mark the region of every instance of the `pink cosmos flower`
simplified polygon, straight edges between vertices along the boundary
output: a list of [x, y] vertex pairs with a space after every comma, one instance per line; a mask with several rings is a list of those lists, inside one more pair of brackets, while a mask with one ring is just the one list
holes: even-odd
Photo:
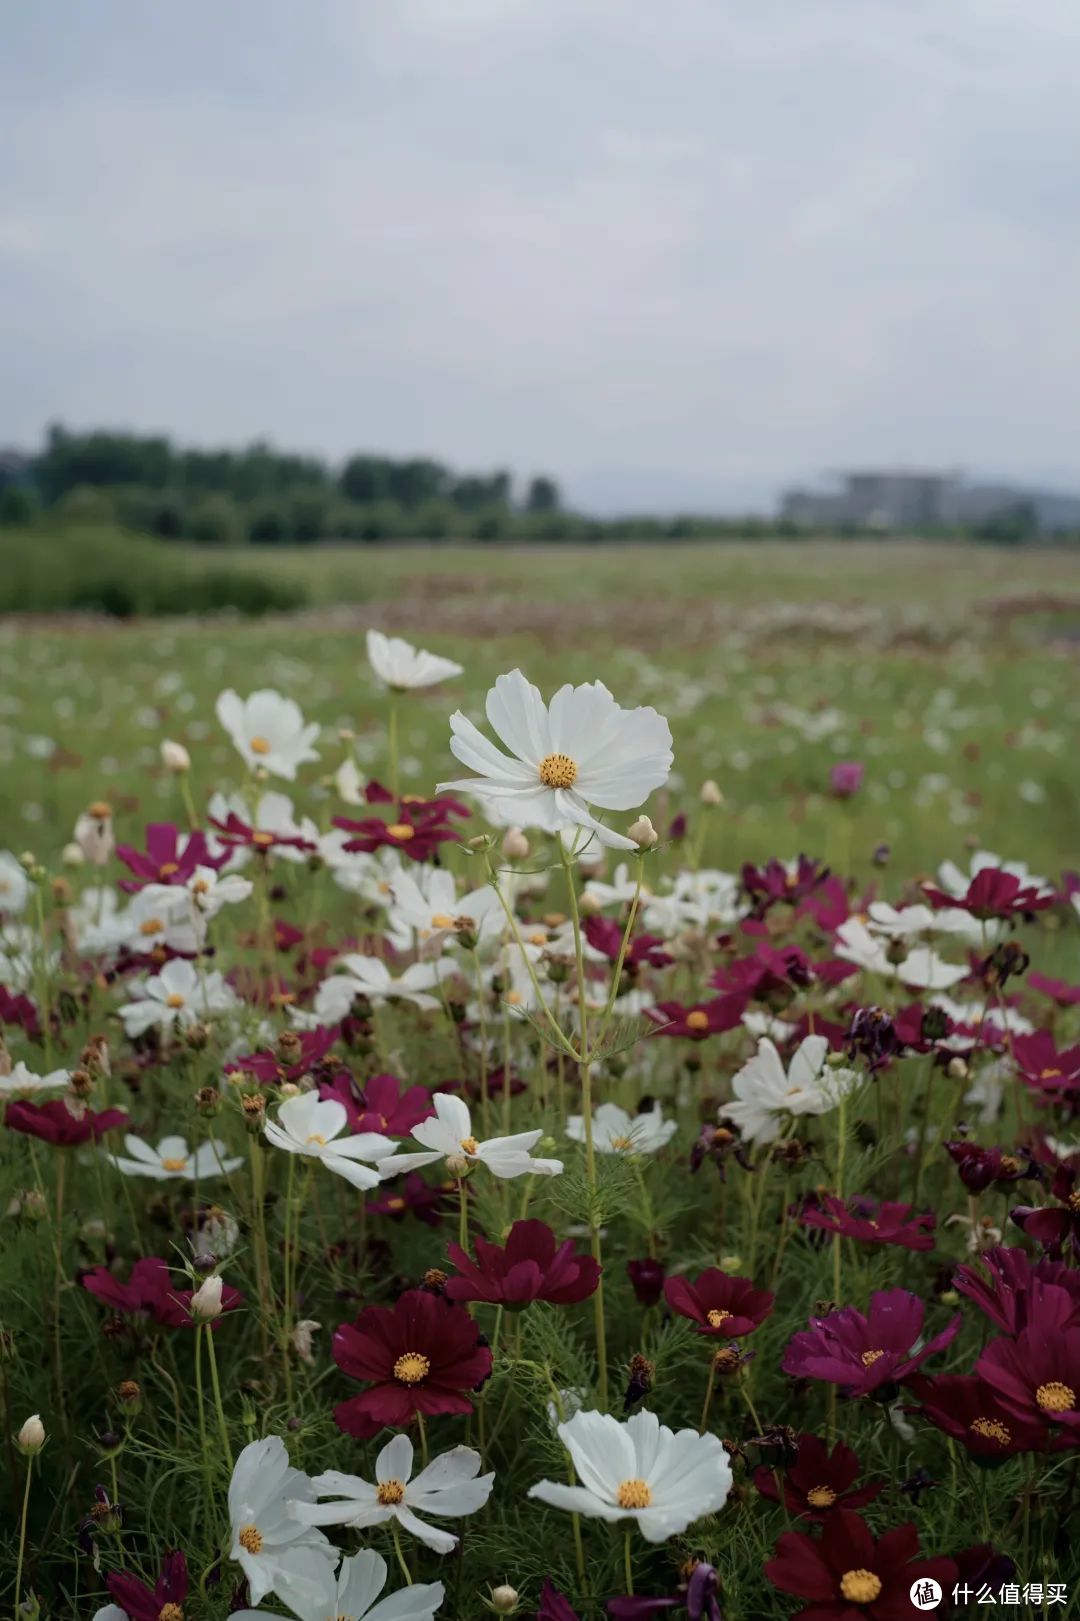
[[445, 1295], [454, 1302], [481, 1301], [517, 1310], [537, 1299], [558, 1305], [577, 1304], [592, 1295], [598, 1286], [601, 1267], [592, 1257], [576, 1253], [571, 1239], [558, 1245], [553, 1231], [540, 1220], [521, 1220], [512, 1225], [504, 1249], [481, 1238], [475, 1240], [476, 1262], [455, 1242], [448, 1246], [448, 1256], [460, 1275], [446, 1280]]
[[865, 767], [861, 762], [851, 761], [843, 761], [833, 764], [829, 774], [829, 785], [831, 793], [836, 797], [843, 799], [850, 798], [857, 794], [862, 785], [865, 773]]
[[957, 1313], [944, 1329], [917, 1350], [913, 1349], [922, 1334], [925, 1306], [919, 1297], [901, 1288], [873, 1293], [867, 1315], [847, 1306], [822, 1318], [812, 1318], [809, 1330], [795, 1334], [786, 1348], [782, 1363], [783, 1371], [795, 1377], [818, 1379], [844, 1387], [851, 1397], [867, 1396], [887, 1385], [901, 1383], [933, 1355], [949, 1346], [961, 1328], [963, 1318]]
[[697, 1333], [715, 1338], [741, 1338], [753, 1332], [772, 1313], [775, 1297], [771, 1292], [756, 1289], [750, 1278], [731, 1276], [716, 1267], [701, 1272], [693, 1284], [684, 1276], [669, 1276], [664, 1285], [664, 1296], [671, 1310], [693, 1321]]
[[8, 1104], [4, 1120], [9, 1129], [25, 1133], [59, 1147], [74, 1147], [99, 1140], [107, 1130], [127, 1126], [130, 1118], [123, 1110], [109, 1109], [97, 1112], [87, 1109], [74, 1111], [62, 1097], [38, 1105], [22, 1099]]
[[860, 1198], [845, 1201], [831, 1194], [811, 1196], [798, 1216], [801, 1224], [867, 1243], [898, 1246], [912, 1250], [933, 1250], [935, 1241], [933, 1235], [936, 1219], [932, 1211], [913, 1214], [913, 1206], [901, 1203]]

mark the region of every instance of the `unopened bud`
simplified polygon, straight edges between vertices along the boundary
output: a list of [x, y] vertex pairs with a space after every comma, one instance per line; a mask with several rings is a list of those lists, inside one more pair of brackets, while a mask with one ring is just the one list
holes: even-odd
[[717, 807], [723, 804], [724, 797], [717, 783], [712, 779], [707, 779], [701, 786], [699, 793], [700, 804], [711, 807]]
[[627, 830], [627, 836], [635, 842], [640, 850], [649, 849], [657, 843], [659, 837], [648, 816], [641, 815]]
[[77, 868], [84, 864], [85, 858], [82, 848], [78, 843], [71, 841], [64, 846], [61, 858], [64, 865], [71, 868]]
[[523, 860], [527, 858], [530, 852], [529, 841], [521, 829], [517, 827], [510, 827], [502, 839], [501, 850], [504, 857], [508, 860]]
[[46, 1433], [39, 1415], [35, 1414], [28, 1418], [21, 1427], [16, 1438], [19, 1449], [27, 1456], [33, 1456], [40, 1452], [46, 1442]]
[[206, 1279], [193, 1294], [190, 1304], [190, 1312], [195, 1321], [203, 1323], [212, 1321], [222, 1314], [222, 1298], [223, 1282], [220, 1276], [212, 1275]]
[[130, 1412], [136, 1412], [141, 1404], [142, 1394], [140, 1385], [134, 1380], [123, 1380], [116, 1386], [116, 1397], [121, 1406]]
[[244, 1094], [241, 1098], [241, 1106], [245, 1121], [249, 1131], [255, 1134], [262, 1132], [265, 1116], [265, 1098], [260, 1094]]
[[195, 1022], [186, 1027], [184, 1034], [184, 1039], [188, 1048], [193, 1051], [201, 1051], [206, 1048], [211, 1038], [211, 1028], [204, 1022]]
[[88, 1070], [80, 1067], [70, 1071], [69, 1083], [72, 1093], [79, 1098], [85, 1098], [89, 1097], [95, 1085], [95, 1080]]
[[182, 744], [175, 741], [166, 739], [160, 744], [160, 753], [162, 764], [167, 771], [174, 774], [184, 774], [191, 770], [191, 761], [189, 752]]
[[951, 1058], [947, 1067], [947, 1073], [950, 1078], [956, 1080], [965, 1080], [969, 1074], [969, 1067], [963, 1058], [958, 1055]]
[[503, 1583], [491, 1590], [491, 1606], [496, 1614], [507, 1615], [513, 1613], [519, 1602], [519, 1595], [517, 1590], [508, 1584]]

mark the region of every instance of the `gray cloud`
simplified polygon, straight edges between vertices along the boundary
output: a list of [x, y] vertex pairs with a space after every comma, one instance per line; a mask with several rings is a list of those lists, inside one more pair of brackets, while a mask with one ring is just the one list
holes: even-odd
[[762, 497], [787, 477], [867, 459], [927, 463], [1069, 482], [1076, 464], [1073, 403], [1080, 351], [1077, 317], [1080, 12], [1065, 0], [662, 0], [327, 0], [306, 9], [278, 0], [158, 7], [98, 0], [89, 8], [23, 7], [7, 20], [0, 89], [7, 161], [0, 177], [0, 332], [6, 361], [0, 439], [32, 443], [48, 418], [163, 428], [196, 442], [270, 437], [335, 455], [356, 447], [437, 453], [461, 464], [550, 468], [585, 497], [704, 504]]

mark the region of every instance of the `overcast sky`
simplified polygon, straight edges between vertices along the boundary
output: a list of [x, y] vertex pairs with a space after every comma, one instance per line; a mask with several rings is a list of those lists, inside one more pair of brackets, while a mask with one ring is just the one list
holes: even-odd
[[0, 444], [34, 445], [46, 421], [165, 430], [188, 442], [243, 443], [257, 436], [336, 457], [353, 448], [436, 455], [464, 467], [551, 471], [585, 504], [743, 507], [823, 468], [878, 462], [951, 466], [1080, 488], [1080, 3], [1076, 0], [311, 0], [93, 1], [7, 7], [0, 63]]

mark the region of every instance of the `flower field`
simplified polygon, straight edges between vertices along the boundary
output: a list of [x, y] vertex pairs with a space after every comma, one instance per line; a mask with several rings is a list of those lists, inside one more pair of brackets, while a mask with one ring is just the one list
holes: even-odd
[[0, 1613], [120, 1621], [212, 1621], [269, 1614], [315, 1621], [417, 1621], [484, 1616], [890, 1621], [919, 1614], [1072, 1615], [1080, 1450], [1080, 902], [1076, 833], [1080, 568], [956, 554], [920, 580], [903, 548], [873, 568], [864, 549], [831, 549], [834, 590], [808, 590], [791, 553], [777, 547], [773, 580], [732, 552], [726, 593], [696, 555], [675, 591], [652, 554], [572, 562], [495, 561], [490, 575], [374, 562], [362, 611], [333, 583], [309, 614], [258, 623], [9, 626], [0, 636], [0, 1100], [0, 1383], [3, 1411]]

